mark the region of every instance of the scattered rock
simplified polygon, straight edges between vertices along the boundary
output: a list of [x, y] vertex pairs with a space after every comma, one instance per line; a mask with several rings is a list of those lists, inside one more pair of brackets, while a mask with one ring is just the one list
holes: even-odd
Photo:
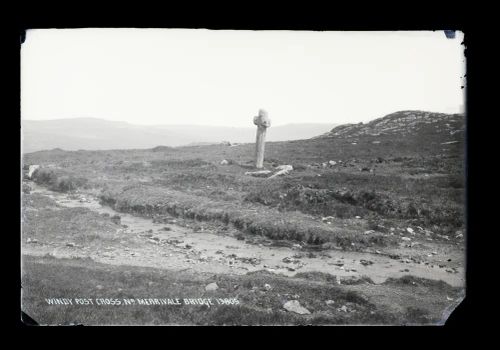
[[407, 241], [411, 241], [411, 238], [407, 237], [401, 237], [402, 240]]
[[28, 238], [27, 241], [27, 243], [37, 243], [38, 241], [38, 240], [34, 238], [32, 239], [33, 238]]
[[326, 300], [325, 302], [327, 306], [328, 304], [328, 306], [333, 304], [336, 303], [332, 300]]
[[328, 217], [322, 217], [321, 221], [322, 220], [324, 222], [330, 222], [336, 219], [334, 218], [336, 217], [330, 216], [326, 216]]
[[217, 284], [218, 283], [213, 282], [211, 283], [206, 286], [205, 285], [205, 290], [208, 291], [214, 291], [218, 289], [219, 288]]
[[414, 230], [412, 228], [408, 227], [406, 230], [408, 233], [413, 234], [414, 234]]
[[344, 305], [337, 310], [340, 311], [347, 312], [348, 311], [346, 306]]
[[65, 246], [71, 247], [75, 247], [76, 246], [75, 243], [70, 242], [65, 244], [67, 245]]
[[219, 163], [222, 165], [227, 165], [230, 163], [225, 159], [224, 159]]
[[35, 171], [40, 168], [40, 165], [30, 165], [29, 167], [28, 174], [28, 178], [30, 178], [31, 179]]
[[273, 288], [268, 284], [264, 284], [264, 289], [268, 291], [269, 291]]
[[182, 240], [172, 239], [168, 239], [167, 238], [166, 243], [171, 244], [176, 244], [183, 243], [183, 241]]
[[92, 200], [85, 198], [87, 197], [82, 196], [79, 200], [80, 203], [90, 203], [91, 201]]
[[371, 265], [374, 263], [371, 261], [362, 259], [361, 258], [360, 263], [365, 266]]
[[291, 165], [281, 165], [277, 167], [276, 170], [280, 170], [268, 178], [273, 178], [279, 176], [286, 175], [291, 171], [293, 170], [293, 166]]
[[337, 164], [338, 163], [332, 160], [330, 160], [329, 163], [330, 166], [333, 166]]
[[290, 312], [292, 312], [303, 315], [306, 314], [310, 314], [310, 311], [300, 305], [299, 301], [295, 300], [291, 300], [291, 301], [286, 302], [283, 306], [284, 309]]
[[293, 259], [289, 257], [286, 257], [281, 260], [285, 263], [292, 263], [296, 264], [301, 262], [297, 259]]
[[290, 171], [293, 170], [293, 166], [291, 165], [280, 165], [276, 167], [276, 170], [280, 171], [282, 170], [286, 170]]
[[259, 170], [261, 171], [245, 172], [245, 175], [247, 175], [255, 177], [266, 177], [272, 172], [269, 170]]
[[244, 263], [250, 264], [256, 266], [254, 265], [258, 265], [261, 261], [261, 259], [254, 257], [237, 257], [236, 259]]

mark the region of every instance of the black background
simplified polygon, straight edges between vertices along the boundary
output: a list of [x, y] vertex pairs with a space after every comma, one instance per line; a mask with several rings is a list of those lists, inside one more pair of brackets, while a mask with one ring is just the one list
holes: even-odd
[[[444, 327], [304, 327], [297, 333], [296, 327], [247, 327], [243, 330], [230, 327], [221, 327], [240, 337], [233, 340], [220, 333], [221, 328], [189, 327], [188, 329], [155, 327], [163, 335], [159, 338], [165, 347], [173, 339], [187, 345], [197, 338], [206, 346], [227, 344], [234, 348], [256, 342], [259, 348], [268, 344], [267, 338], [244, 335], [249, 328], [262, 330], [283, 345], [286, 340], [311, 342], [317, 340], [326, 341], [328, 347], [335, 347], [346, 339], [349, 344], [357, 344], [365, 340], [374, 345], [406, 346], [421, 341], [431, 346], [434, 336], [422, 338], [412, 333], [413, 328], [424, 329], [434, 335], [462, 329], [470, 331], [473, 326], [485, 327], [488, 321], [480, 314], [494, 311], [479, 305], [482, 299], [493, 309], [496, 297], [493, 292], [488, 293], [478, 290], [484, 279], [484, 263], [479, 262], [480, 256], [485, 256], [483, 237], [488, 229], [479, 217], [488, 205], [482, 198], [489, 191], [485, 189], [485, 178], [478, 168], [491, 158], [483, 151], [489, 146], [480, 144], [486, 140], [484, 129], [490, 121], [484, 105], [478, 101], [478, 96], [485, 88], [479, 81], [484, 62], [478, 58], [478, 48], [487, 31], [481, 23], [475, 24], [476, 17], [473, 10], [451, 2], [442, 4], [406, 3], [384, 7], [374, 3], [369, 7], [357, 2], [350, 9], [343, 3], [333, 3], [329, 6], [315, 6], [311, 4], [290, 4], [272, 7], [269, 3], [259, 6], [255, 3], [233, 2], [229, 5], [216, 7], [213, 3], [198, 4], [184, 3], [188, 9], [180, 10], [181, 5], [166, 2], [159, 7], [122, 3], [107, 8], [102, 5], [91, 7], [90, 3], [67, 2], [51, 9], [45, 2], [36, 6], [24, 4], [7, 16], [12, 23], [3, 22], [4, 33], [9, 33], [9, 41], [3, 41], [6, 50], [2, 55], [9, 58], [9, 63], [2, 66], [9, 79], [1, 79], [8, 92], [7, 103], [11, 111], [3, 110], [1, 116], [4, 137], [4, 150], [10, 158], [8, 163], [4, 163], [3, 172], [9, 175], [11, 185], [4, 185], [12, 191], [9, 201], [4, 198], [13, 214], [5, 214], [4, 220], [12, 222], [11, 229], [4, 230], [2, 240], [6, 246], [1, 252], [6, 258], [4, 265], [12, 277], [3, 287], [10, 290], [11, 294], [2, 306], [9, 306], [9, 324], [25, 331], [34, 332], [35, 340], [43, 327], [33, 327], [21, 322], [20, 301], [20, 184], [19, 172], [20, 162], [20, 46], [25, 29], [35, 28], [135, 27], [146, 28], [184, 28], [282, 30], [462, 30], [465, 34], [467, 69], [467, 243], [466, 298], [450, 317]], [[401, 341], [388, 336], [395, 328], [404, 335]], [[120, 326], [104, 331], [118, 341], [115, 332]], [[362, 328], [371, 332], [369, 337], [359, 336]], [[462, 339], [466, 333], [459, 332], [449, 338]], [[69, 332], [88, 327], [63, 327]], [[204, 330], [204, 336], [192, 336], [197, 330]], [[128, 342], [134, 340], [129, 336], [119, 336]], [[76, 334], [74, 339], [91, 341]], [[493, 274], [490, 283], [497, 279]], [[490, 235], [498, 234], [493, 230]]]

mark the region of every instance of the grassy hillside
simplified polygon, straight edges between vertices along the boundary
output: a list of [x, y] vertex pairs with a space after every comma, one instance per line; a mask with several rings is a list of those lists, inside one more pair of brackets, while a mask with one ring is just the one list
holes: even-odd
[[[289, 325], [355, 324], [441, 324], [464, 295], [465, 204], [464, 117], [405, 110], [368, 123], [342, 126], [314, 139], [266, 143], [265, 168], [274, 172], [279, 165], [293, 165], [289, 174], [272, 178], [246, 175], [253, 170], [254, 144], [223, 144], [173, 148], [160, 145], [147, 149], [96, 151], [66, 151], [59, 149], [31, 153], [23, 155], [23, 233], [22, 310], [42, 324], [87, 324]], [[239, 303], [213, 305], [49, 305], [47, 299], [56, 297], [114, 301], [175, 298], [234, 301]], [[60, 193], [30, 190], [36, 186], [26, 178], [30, 165], [40, 165], [30, 180]], [[299, 303], [307, 312], [299, 314], [284, 307], [291, 302]], [[118, 211], [120, 216], [97, 203], [95, 198]], [[218, 286], [215, 290], [206, 290], [213, 282]]]
[[[420, 227], [422, 232], [429, 231], [434, 239], [453, 238], [458, 230], [464, 230], [464, 116], [405, 111], [396, 113], [363, 125], [337, 127], [327, 134], [313, 139], [287, 142], [270, 142], [266, 144], [265, 168], [272, 169], [281, 164], [290, 164], [295, 168], [289, 175], [270, 179], [252, 177], [244, 174], [253, 168], [254, 144], [246, 144], [235, 146], [219, 145], [172, 148], [160, 147], [144, 150], [88, 151], [64, 151], [60, 150], [37, 152], [24, 155], [24, 165], [37, 164], [43, 167], [35, 174], [36, 181], [62, 191], [84, 188], [98, 192], [102, 200], [118, 210], [152, 216], [166, 213], [233, 225], [249, 234], [262, 234], [271, 238], [296, 240], [314, 244], [331, 242], [347, 249], [357, 249], [365, 246], [394, 244], [394, 233], [409, 227]], [[224, 159], [229, 161], [228, 165], [219, 164]], [[374, 231], [369, 235], [362, 235], [367, 230]], [[323, 217], [332, 217], [328, 224]]]

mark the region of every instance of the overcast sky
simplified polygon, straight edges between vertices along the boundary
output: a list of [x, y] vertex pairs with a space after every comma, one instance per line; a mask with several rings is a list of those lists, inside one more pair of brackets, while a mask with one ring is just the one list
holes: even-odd
[[253, 126], [252, 120], [260, 108], [266, 109], [274, 125], [293, 123], [339, 123], [367, 121], [400, 110], [414, 109], [450, 113], [459, 113], [464, 102], [465, 63], [462, 32], [453, 39], [447, 39], [443, 32], [318, 32], [296, 31], [232, 31], [149, 29], [38, 29], [28, 31], [21, 52], [21, 114], [23, 119], [37, 120], [82, 117], [90, 117], [141, 124], [191, 124], [237, 126]]

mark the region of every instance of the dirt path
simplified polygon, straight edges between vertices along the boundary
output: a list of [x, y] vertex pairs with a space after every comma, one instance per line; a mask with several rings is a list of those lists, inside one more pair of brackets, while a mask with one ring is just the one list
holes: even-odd
[[235, 238], [232, 231], [224, 232], [206, 231], [196, 232], [191, 228], [177, 224], [174, 217], [169, 224], [151, 222], [152, 218], [145, 218], [117, 212], [110, 208], [100, 205], [97, 199], [89, 193], [79, 193], [72, 195], [50, 191], [35, 184], [33, 192], [49, 197], [61, 206], [67, 208], [84, 207], [100, 214], [119, 215], [123, 226], [114, 233], [120, 244], [104, 244], [97, 246], [72, 246], [63, 241], [29, 243], [23, 242], [23, 254], [38, 256], [48, 254], [62, 258], [89, 257], [98, 262], [116, 265], [127, 265], [182, 270], [188, 269], [194, 272], [203, 272], [233, 274], [242, 274], [263, 269], [272, 272], [292, 276], [300, 272], [322, 272], [337, 276], [340, 280], [367, 276], [376, 283], [381, 283], [391, 277], [396, 278], [407, 275], [436, 280], [442, 280], [453, 286], [463, 287], [465, 283], [464, 265], [465, 254], [461, 247], [451, 244], [412, 240], [411, 244], [403, 240], [399, 248], [381, 249], [368, 252], [351, 252], [335, 250], [316, 252], [305, 251], [299, 244], [291, 248], [270, 246], [263, 244], [252, 244]]

